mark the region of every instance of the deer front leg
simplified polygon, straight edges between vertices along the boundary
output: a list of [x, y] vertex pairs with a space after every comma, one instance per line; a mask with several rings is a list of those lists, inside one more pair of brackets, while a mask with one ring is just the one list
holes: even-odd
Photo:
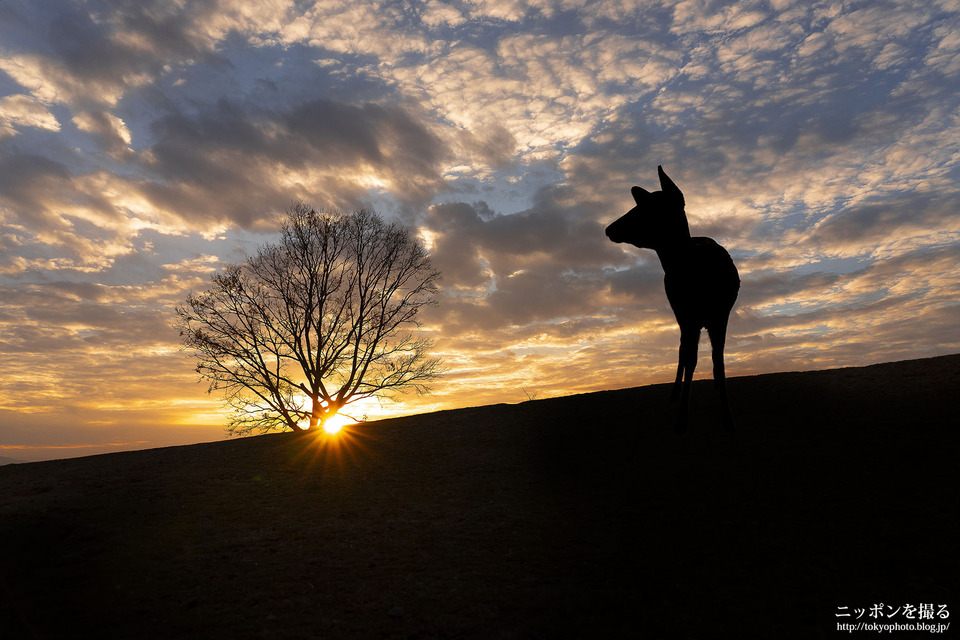
[[672, 389], [670, 398], [671, 402], [675, 402], [680, 399], [684, 367], [683, 364], [682, 347], [678, 360], [678, 366], [674, 385]]
[[687, 328], [681, 327], [681, 341], [679, 359], [678, 375], [675, 387], [675, 390], [678, 383], [681, 387], [680, 394], [680, 406], [676, 428], [678, 432], [684, 431], [686, 426], [688, 413], [689, 399], [693, 375], [697, 362], [697, 356], [700, 328]]

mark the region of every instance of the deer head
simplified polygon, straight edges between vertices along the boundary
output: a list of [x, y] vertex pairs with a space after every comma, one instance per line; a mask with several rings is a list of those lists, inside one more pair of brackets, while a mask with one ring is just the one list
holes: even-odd
[[658, 249], [665, 248], [689, 240], [690, 234], [684, 210], [684, 199], [681, 191], [658, 165], [658, 171], [661, 187], [661, 191], [651, 192], [635, 185], [631, 190], [636, 206], [607, 227], [606, 234], [613, 242], [620, 243], [626, 242], [641, 248]]

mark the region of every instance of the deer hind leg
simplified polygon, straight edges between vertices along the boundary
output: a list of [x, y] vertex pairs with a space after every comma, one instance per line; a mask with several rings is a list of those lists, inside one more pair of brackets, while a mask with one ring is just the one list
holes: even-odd
[[725, 378], [724, 355], [725, 338], [727, 323], [727, 317], [707, 328], [712, 348], [713, 372], [714, 384], [720, 395], [721, 405], [721, 417], [724, 428], [731, 431], [735, 428], [732, 414], [729, 403]]
[[677, 431], [683, 431], [686, 427], [688, 412], [690, 391], [692, 383], [693, 374], [697, 363], [697, 356], [700, 328], [681, 327], [681, 339], [677, 377], [674, 387], [674, 396], [679, 388], [680, 394], [680, 407], [676, 427]]

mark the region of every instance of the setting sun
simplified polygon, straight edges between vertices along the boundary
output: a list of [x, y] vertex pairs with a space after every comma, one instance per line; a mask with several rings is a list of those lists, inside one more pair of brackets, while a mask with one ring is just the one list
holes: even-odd
[[343, 427], [353, 423], [355, 421], [344, 415], [337, 414], [327, 420], [323, 426], [323, 431], [326, 433], [331, 435], [339, 433]]

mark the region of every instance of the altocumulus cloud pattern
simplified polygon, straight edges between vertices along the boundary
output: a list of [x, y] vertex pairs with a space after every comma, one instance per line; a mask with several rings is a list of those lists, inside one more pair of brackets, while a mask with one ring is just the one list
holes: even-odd
[[728, 332], [727, 365], [729, 375], [867, 363], [957, 351], [958, 250], [960, 19], [955, 1], [778, 1], [723, 3], [664, 0], [637, 2], [492, 1], [424, 2], [165, 1], [125, 2], [0, 2], [0, 440], [1, 454], [46, 457], [50, 447], [84, 447], [79, 453], [219, 437], [223, 420], [216, 401], [203, 395], [169, 325], [173, 306], [225, 262], [238, 262], [276, 229], [270, 215], [299, 199], [333, 208], [370, 207], [415, 226], [444, 275], [442, 304], [422, 319], [450, 370], [435, 394], [405, 405], [369, 408], [371, 415], [539, 397], [671, 380], [678, 337], [654, 256], [606, 241], [604, 224], [632, 206], [629, 190], [651, 166], [664, 165], [678, 184], [689, 185], [686, 209], [692, 227], [730, 249], [744, 283]]

